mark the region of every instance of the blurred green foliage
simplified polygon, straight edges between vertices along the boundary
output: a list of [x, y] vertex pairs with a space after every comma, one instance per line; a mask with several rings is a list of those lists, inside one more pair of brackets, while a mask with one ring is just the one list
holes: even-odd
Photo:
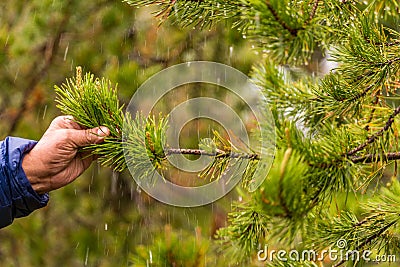
[[[33, 0], [28, 2], [12, 0], [0, 2], [0, 139], [9, 135], [38, 140], [55, 116], [60, 114], [56, 107], [54, 85], [61, 85], [65, 78], [73, 76], [76, 66], [82, 66], [84, 72], [89, 71], [99, 77], [103, 76], [118, 84], [119, 97], [122, 103], [127, 103], [139, 85], [156, 72], [169, 66], [190, 60], [209, 60], [226, 63], [248, 74], [252, 64], [257, 57], [239, 33], [222, 24], [211, 29], [201, 30], [192, 28], [184, 29], [168, 24], [158, 27], [157, 21], [152, 18], [151, 9], [135, 9], [119, 1], [101, 0], [88, 1], [68, 0]], [[1, 266], [126, 266], [145, 258], [144, 253], [155, 244], [163, 244], [164, 251], [169, 248], [165, 244], [165, 226], [172, 225], [171, 240], [185, 239], [183, 245], [173, 244], [188, 251], [182, 254], [177, 252], [181, 260], [177, 266], [204, 266], [193, 261], [192, 252], [200, 253], [205, 260], [224, 267], [223, 260], [217, 260], [215, 251], [209, 243], [218, 228], [225, 225], [225, 217], [233, 194], [212, 205], [194, 209], [173, 208], [155, 201], [139, 190], [128, 173], [116, 174], [93, 163], [91, 168], [76, 182], [51, 194], [50, 204], [26, 218], [18, 219], [10, 226], [0, 231], [0, 252]], [[196, 240], [203, 240], [198, 245]]]

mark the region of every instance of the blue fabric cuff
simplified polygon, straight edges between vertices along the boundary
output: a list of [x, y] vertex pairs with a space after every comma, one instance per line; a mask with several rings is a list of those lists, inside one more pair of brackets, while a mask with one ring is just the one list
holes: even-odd
[[23, 217], [28, 215], [35, 210], [46, 206], [49, 200], [49, 196], [47, 193], [42, 195], [37, 194], [33, 189], [22, 167], [22, 161], [24, 154], [31, 150], [37, 142], [30, 140], [14, 137], [7, 137], [0, 145], [1, 156], [0, 163], [1, 163], [0, 170], [0, 228], [12, 223], [13, 219], [19, 217]]

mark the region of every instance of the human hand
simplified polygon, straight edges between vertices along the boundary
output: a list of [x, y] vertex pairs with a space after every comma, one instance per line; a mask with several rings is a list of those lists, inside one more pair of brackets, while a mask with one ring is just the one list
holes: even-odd
[[49, 127], [42, 137], [33, 149], [25, 155], [22, 165], [26, 175], [33, 188], [39, 195], [62, 187], [72, 182], [86, 170], [94, 159], [90, 154], [78, 152], [79, 148], [92, 144], [101, 143], [110, 133], [109, 129], [103, 126], [92, 129], [85, 129], [75, 122], [71, 116], [59, 116], [53, 120]]

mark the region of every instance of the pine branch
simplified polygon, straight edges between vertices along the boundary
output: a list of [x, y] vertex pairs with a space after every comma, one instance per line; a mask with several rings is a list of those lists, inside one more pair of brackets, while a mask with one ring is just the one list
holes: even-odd
[[[352, 78], [347, 80], [344, 76], [339, 73], [332, 73], [325, 76], [314, 92], [313, 98], [311, 98], [315, 106], [315, 110], [307, 110], [308, 113], [317, 113], [324, 116], [323, 120], [335, 116], [339, 116], [344, 119], [362, 115], [362, 105], [367, 100], [369, 100], [370, 92], [373, 94], [376, 89], [376, 85], [372, 84], [364, 85], [361, 80], [365, 78], [366, 74], [356, 78], [357, 79]], [[364, 88], [362, 91], [358, 88]]]
[[[233, 212], [229, 213], [228, 218], [230, 225], [225, 228], [222, 228], [217, 231], [216, 235], [222, 248], [232, 259], [241, 261], [256, 251], [259, 244], [264, 240], [269, 230], [270, 222], [270, 218], [261, 211], [260, 212], [255, 210], [250, 207], [242, 205], [236, 205]], [[241, 253], [237, 253], [237, 249], [241, 249]]]
[[[372, 235], [367, 238], [359, 245], [349, 254], [346, 256], [351, 257], [355, 252], [353, 251], [359, 251], [364, 248], [364, 247], [375, 239], [379, 237], [386, 231], [391, 227], [397, 223], [397, 221], [392, 221], [392, 222], [388, 224]], [[331, 266], [334, 267], [338, 267], [342, 265], [348, 261], [346, 259], [342, 259], [342, 260]]]
[[117, 96], [116, 88], [112, 87], [110, 81], [103, 78], [99, 79], [88, 73], [82, 76], [82, 69], [78, 66], [75, 79], [67, 79], [67, 82], [56, 88], [58, 108], [66, 115], [72, 115], [77, 123], [89, 128], [104, 126], [108, 127], [111, 133], [102, 143], [90, 145], [81, 149], [98, 156], [99, 162], [104, 166], [112, 167], [114, 171], [120, 172], [127, 168], [137, 177], [153, 177], [155, 171], [167, 168], [165, 162], [168, 155], [176, 154], [197, 155], [205, 155], [215, 159], [198, 175], [203, 178], [218, 179], [230, 168], [243, 168], [242, 173], [242, 184], [246, 189], [254, 180], [254, 175], [259, 163], [263, 165], [261, 155], [246, 148], [240, 149], [214, 131], [214, 142], [203, 140], [199, 143], [200, 149], [168, 148], [166, 141], [166, 131], [168, 127], [168, 119], [160, 115], [158, 119], [154, 116], [145, 118], [139, 113], [133, 118], [128, 114], [124, 115]]
[[351, 156], [361, 151], [368, 145], [374, 142], [381, 136], [382, 136], [385, 131], [389, 130], [394, 121], [394, 119], [400, 112], [400, 106], [398, 106], [395, 110], [390, 116], [384, 127], [373, 135], [368, 138], [366, 142], [353, 149], [348, 152], [347, 151], [347, 156]]
[[266, 3], [266, 7], [267, 5], [268, 9], [276, 21], [294, 37], [296, 37], [299, 29], [296, 29], [291, 27], [284, 21], [280, 18], [278, 14], [274, 8], [271, 4], [270, 1], [267, 0]]
[[[388, 43], [398, 41], [399, 34], [379, 25], [364, 14], [360, 14], [356, 23], [347, 27], [348, 37], [344, 37], [346, 42], [340, 44], [332, 55], [334, 60], [342, 63], [336, 70], [343, 80], [348, 81], [348, 83], [357, 86], [363, 86], [367, 87], [372, 85], [376, 88], [382, 88], [383, 83], [390, 80], [392, 75], [395, 75], [399, 68], [398, 48], [395, 46], [387, 46], [381, 45]], [[387, 31], [394, 34], [388, 37]]]
[[198, 26], [202, 28], [210, 27], [216, 23], [223, 20], [234, 19], [234, 26], [237, 27], [246, 23], [240, 16], [240, 10], [247, 7], [245, 1], [237, 0], [172, 0], [168, 1], [156, 0], [144, 0], [140, 1], [130, 0], [122, 0], [125, 2], [134, 7], [139, 7], [152, 5], [158, 7], [155, 16], [160, 19], [160, 23], [162, 23], [168, 19], [172, 19], [173, 22], [185, 27], [190, 26]]
[[[375, 86], [371, 85], [367, 87], [363, 90], [363, 91], [357, 94], [353, 97], [349, 99], [348, 100], [348, 101], [353, 102], [358, 100], [366, 96], [369, 91], [370, 93], [371, 89]], [[342, 102], [346, 100], [344, 99], [340, 100], [338, 100]]]
[[[382, 188], [378, 198], [373, 201], [361, 203], [361, 207], [369, 214], [363, 220], [359, 221], [354, 213], [349, 211], [344, 212], [339, 216], [335, 216], [329, 223], [322, 222], [319, 227], [318, 235], [310, 240], [316, 243], [318, 248], [324, 248], [335, 243], [339, 240], [343, 239], [347, 241], [347, 247], [348, 251], [358, 251], [366, 249], [372, 250], [373, 248], [377, 248], [378, 252], [382, 252], [382, 248], [386, 254], [399, 252], [399, 236], [396, 228], [400, 220], [399, 208], [400, 206], [400, 185], [398, 180], [392, 180], [392, 184], [387, 188]], [[348, 257], [337, 262], [335, 266], [339, 266], [343, 264]]]

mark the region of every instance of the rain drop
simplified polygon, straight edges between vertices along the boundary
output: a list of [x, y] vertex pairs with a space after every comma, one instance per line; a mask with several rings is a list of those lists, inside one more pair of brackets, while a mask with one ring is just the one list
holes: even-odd
[[64, 55], [64, 56], [63, 60], [66, 61], [66, 58], [68, 53], [69, 47], [69, 43], [68, 43], [65, 50]]
[[84, 265], [87, 266], [88, 264], [89, 249], [88, 247], [86, 250], [85, 260]]
[[149, 250], [149, 260], [151, 265], [153, 263], [152, 258], [152, 252], [153, 251]]
[[47, 105], [45, 105], [43, 113], [43, 116], [42, 118], [44, 121], [45, 117], [47, 110]]
[[15, 74], [14, 79], [14, 83], [17, 79], [19, 74], [19, 68], [18, 68]]
[[8, 33], [4, 46], [6, 47], [8, 43], [10, 35]]

